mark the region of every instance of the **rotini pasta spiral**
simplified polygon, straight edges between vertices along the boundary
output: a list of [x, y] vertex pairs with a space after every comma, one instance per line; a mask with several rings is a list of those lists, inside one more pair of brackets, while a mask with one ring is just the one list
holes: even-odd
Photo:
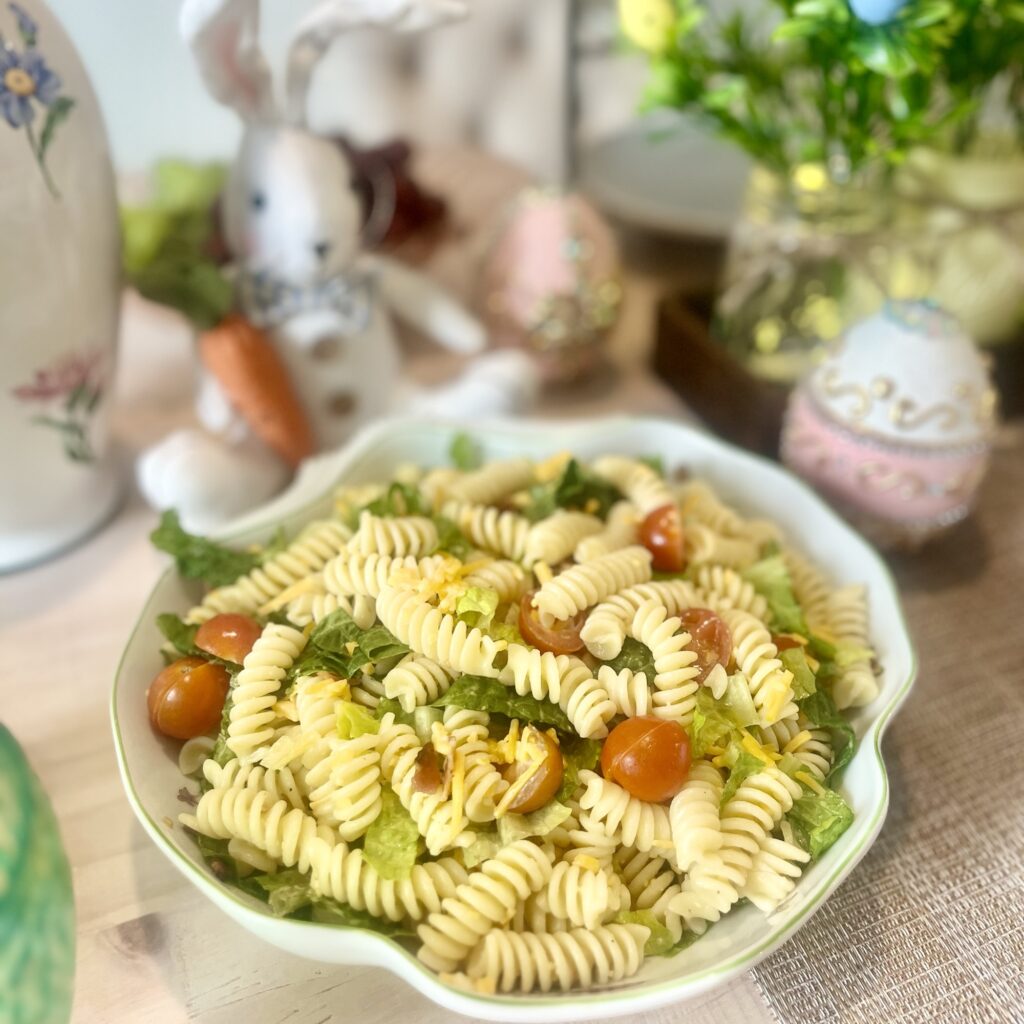
[[619, 489], [637, 507], [640, 517], [645, 517], [654, 510], [674, 503], [672, 492], [659, 474], [649, 466], [639, 461], [622, 456], [611, 455], [600, 458], [592, 462], [591, 469], [597, 474]]
[[[837, 590], [830, 595], [827, 604], [827, 615], [832, 635], [839, 644], [870, 652], [868, 636], [868, 614], [864, 588], [860, 586], [850, 586]], [[863, 706], [875, 699], [879, 691], [878, 684], [868, 658], [861, 658], [842, 668], [833, 688], [833, 697], [839, 709]]]
[[306, 775], [305, 783], [309, 792], [310, 809], [320, 822], [335, 827], [340, 838], [345, 841], [352, 841], [362, 836], [381, 812], [382, 803], [380, 738], [377, 734], [370, 733], [348, 740], [332, 739], [330, 754], [318, 762]]
[[777, 649], [766, 627], [749, 613], [738, 610], [728, 610], [721, 613], [732, 634], [734, 660], [746, 679], [762, 724], [769, 725], [797, 714], [797, 708], [793, 698], [792, 673], [785, 669], [777, 656]]
[[463, 578], [466, 587], [478, 587], [495, 591], [498, 595], [499, 601], [503, 603], [518, 603], [527, 587], [526, 575], [521, 566], [515, 562], [507, 560], [496, 560], [475, 569]]
[[532, 461], [525, 458], [514, 458], [508, 460], [491, 462], [477, 470], [454, 477], [445, 485], [448, 496], [459, 501], [481, 505], [493, 505], [503, 498], [534, 483], [534, 469]]
[[589, 562], [569, 568], [542, 585], [533, 598], [533, 605], [539, 610], [542, 623], [550, 625], [553, 620], [565, 620], [626, 588], [649, 581], [651, 577], [651, 554], [645, 547], [633, 546], [616, 552], [598, 557]]
[[309, 524], [287, 548], [232, 584], [209, 591], [200, 605], [190, 610], [184, 619], [191, 624], [202, 623], [217, 614], [231, 612], [252, 615], [265, 604], [306, 576], [320, 571], [328, 560], [344, 549], [351, 536], [351, 531], [337, 520], [325, 520]]
[[290, 627], [271, 623], [265, 628], [245, 660], [231, 690], [232, 704], [229, 719], [227, 745], [243, 764], [255, 760], [256, 750], [274, 740], [273, 724], [277, 717], [274, 708], [278, 691], [286, 673], [305, 646], [306, 638], [301, 632]]
[[702, 862], [721, 847], [722, 839], [719, 806], [724, 786], [719, 770], [705, 760], [692, 764], [687, 781], [670, 803], [669, 816], [677, 866], [680, 871], [689, 871], [693, 866]]
[[361, 595], [353, 597], [328, 593], [320, 582], [316, 589], [304, 593], [291, 600], [286, 606], [286, 616], [291, 623], [303, 628], [312, 623], [318, 623], [339, 609], [351, 615], [359, 629], [368, 629], [376, 622], [376, 608], [373, 599]]
[[788, 548], [783, 550], [783, 559], [789, 574], [795, 598], [802, 608], [806, 622], [811, 630], [817, 633], [829, 630], [828, 603], [831, 587], [822, 571], [809, 560], [795, 550]]
[[583, 929], [552, 933], [518, 932], [502, 929], [494, 929], [486, 933], [468, 961], [467, 974], [472, 979], [492, 979], [500, 991], [507, 992], [517, 989], [526, 992], [536, 989], [547, 992], [556, 986], [565, 992], [574, 987], [584, 989], [621, 980], [635, 974], [642, 964], [649, 931], [645, 926], [633, 924], [609, 924], [591, 930]]
[[725, 537], [703, 523], [689, 522], [685, 525], [684, 536], [684, 548], [688, 564], [694, 565], [714, 563], [734, 568], [744, 568], [754, 563], [758, 557], [758, 548], [753, 542], [743, 538]]
[[791, 893], [802, 870], [800, 866], [807, 863], [811, 855], [795, 844], [766, 835], [753, 859], [745, 884], [740, 892], [740, 896], [747, 899], [765, 913], [771, 912]]
[[415, 556], [393, 557], [388, 555], [351, 553], [345, 552], [328, 562], [323, 571], [323, 579], [327, 592], [341, 596], [361, 595], [376, 598], [381, 588], [387, 584], [395, 571], [401, 569], [411, 569], [427, 573], [437, 566], [439, 559], [431, 556], [419, 562]]
[[522, 695], [529, 694], [538, 699], [548, 699], [560, 705], [581, 737], [598, 738], [607, 735], [607, 723], [616, 715], [616, 706], [583, 661], [572, 656], [558, 655], [512, 643], [508, 648], [506, 665], [498, 677]]
[[542, 562], [553, 566], [570, 557], [580, 541], [603, 530], [602, 521], [594, 516], [580, 512], [560, 510], [530, 527], [526, 541], [523, 560], [528, 565]]
[[444, 710], [443, 724], [454, 747], [454, 757], [462, 757], [464, 765], [464, 806], [466, 817], [473, 822], [482, 822], [494, 819], [496, 805], [509, 785], [494, 767], [488, 733], [488, 717], [487, 713], [450, 707]]
[[627, 589], [596, 606], [589, 615], [581, 631], [581, 636], [589, 652], [599, 660], [608, 661], [618, 656], [621, 651], [629, 626], [641, 605], [650, 600], [661, 604], [669, 615], [677, 615], [681, 610], [692, 607], [704, 607], [704, 601], [692, 583], [685, 580], [669, 580], [641, 584]]
[[584, 563], [637, 543], [640, 517], [636, 506], [630, 500], [622, 500], [614, 504], [610, 510], [602, 531], [585, 538], [578, 543], [574, 552], [574, 558], [577, 563]]
[[447, 857], [414, 865], [408, 879], [386, 881], [364, 860], [361, 850], [351, 848], [344, 842], [335, 843], [321, 837], [312, 841], [307, 852], [311, 876], [311, 887], [316, 892], [378, 917], [394, 921], [406, 919], [421, 920], [428, 914], [439, 910], [443, 900], [453, 896], [468, 879], [465, 869], [453, 858]]
[[668, 907], [672, 900], [681, 890], [680, 879], [665, 859], [648, 852], [626, 850], [619, 857], [618, 870], [631, 898], [631, 905], [635, 910], [650, 910], [659, 921], [667, 927], [674, 941], [679, 941], [684, 928], [682, 918]]
[[569, 805], [572, 810], [572, 815], [564, 824], [565, 833], [570, 847], [563, 853], [563, 860], [570, 862], [582, 858], [596, 862], [602, 868], [612, 867], [613, 856], [619, 846], [618, 839], [606, 832], [603, 825], [585, 812], [581, 811], [577, 800], [570, 800]]
[[357, 682], [351, 685], [351, 700], [355, 703], [368, 708], [376, 709], [381, 699], [386, 695], [383, 682], [370, 675], [362, 674]]
[[411, 650], [427, 657], [451, 672], [495, 677], [499, 674], [494, 661], [506, 646], [505, 641], [496, 641], [476, 628], [471, 629], [463, 622], [438, 610], [414, 592], [388, 586], [383, 588], [377, 599], [376, 609], [381, 622], [402, 642], [409, 646]]
[[721, 811], [722, 844], [718, 851], [710, 854], [694, 865], [684, 881], [682, 892], [671, 901], [670, 908], [687, 921], [717, 921], [739, 898], [750, 871], [753, 860], [762, 843], [791, 808], [794, 800], [801, 792], [800, 786], [775, 767], [767, 767], [762, 771], [747, 777]]
[[718, 612], [724, 609], [737, 608], [748, 612], [763, 621], [767, 615], [767, 601], [752, 585], [733, 569], [718, 565], [704, 565], [697, 570], [695, 582], [708, 607]]
[[404, 711], [411, 712], [415, 707], [432, 703], [437, 700], [449, 689], [454, 676], [428, 657], [413, 653], [408, 655], [386, 674], [383, 680], [384, 692], [387, 697], [398, 700]]
[[426, 844], [428, 852], [433, 856], [456, 847], [470, 845], [474, 837], [467, 829], [467, 822], [450, 800], [446, 799], [442, 793], [421, 792], [416, 789], [417, 761], [423, 749], [414, 730], [408, 726], [394, 723], [393, 716], [387, 715], [382, 719], [379, 736], [381, 771], [404, 807], [408, 810]]
[[547, 886], [539, 892], [536, 898], [538, 907], [545, 910], [577, 927], [594, 928], [606, 919], [607, 915], [617, 912], [620, 908], [620, 894], [611, 874], [599, 868], [595, 871], [583, 866], [577, 861], [562, 861], [555, 865]]
[[293, 774], [288, 768], [277, 770], [268, 770], [259, 765], [243, 765], [237, 758], [229, 761], [222, 767], [215, 760], [209, 759], [203, 764], [203, 775], [211, 787], [217, 789], [248, 789], [254, 791], [265, 791], [274, 801], [285, 800], [293, 808], [305, 809], [305, 805], [300, 791]]
[[526, 900], [519, 903], [512, 918], [508, 923], [508, 929], [517, 932], [532, 932], [551, 933], [569, 930], [569, 924], [565, 919], [543, 908], [548, 904], [540, 902], [540, 898], [543, 894], [543, 890], [530, 896]]
[[506, 925], [511, 919], [518, 903], [547, 885], [553, 871], [550, 856], [530, 840], [519, 840], [505, 847], [494, 857], [484, 862], [478, 871], [471, 874], [468, 881], [458, 887], [455, 896], [443, 900], [441, 912], [430, 914], [418, 931], [422, 944], [418, 952], [419, 960], [436, 971], [453, 971], [492, 927]]
[[658, 804], [648, 803], [631, 796], [626, 790], [588, 770], [580, 772], [580, 782], [586, 787], [579, 801], [580, 809], [590, 812], [590, 820], [602, 826], [607, 834], [614, 837], [621, 845], [632, 846], [643, 852], [656, 849], [664, 855], [672, 851], [672, 838], [667, 809]]
[[699, 656], [689, 648], [692, 638], [682, 627], [678, 617], [668, 617], [664, 606], [653, 601], [644, 603], [637, 611], [630, 626], [631, 635], [650, 649], [654, 662], [654, 675], [653, 714], [657, 717], [677, 722], [685, 727], [690, 724], [696, 704], [696, 694], [699, 687], [699, 669], [696, 665]]
[[365, 556], [376, 554], [394, 557], [410, 556], [423, 557], [437, 549], [439, 539], [437, 529], [432, 520], [422, 516], [378, 517], [365, 510], [360, 515], [358, 530], [349, 543], [348, 551]]
[[311, 843], [320, 833], [330, 837], [330, 831], [316, 822], [315, 818], [290, 805], [286, 800], [276, 800], [264, 789], [230, 787], [225, 789], [212, 789], [203, 794], [196, 808], [195, 816], [187, 822], [195, 830], [211, 838], [244, 840], [278, 860], [286, 867], [297, 866], [302, 873], [309, 869], [309, 849]]
[[650, 714], [652, 705], [650, 690], [645, 673], [635, 673], [626, 667], [617, 673], [611, 666], [603, 665], [598, 670], [597, 677], [598, 683], [604, 688], [619, 714], [629, 717], [638, 717]]
[[813, 775], [822, 780], [830, 773], [833, 755], [830, 735], [826, 730], [813, 728], [806, 718], [802, 716], [786, 719], [769, 726], [758, 727], [757, 732], [759, 739], [764, 746], [779, 752], [792, 754], [806, 766]]
[[526, 518], [512, 511], [503, 511], [498, 508], [451, 500], [443, 506], [442, 513], [453, 522], [473, 544], [519, 563], [524, 558], [530, 523]]

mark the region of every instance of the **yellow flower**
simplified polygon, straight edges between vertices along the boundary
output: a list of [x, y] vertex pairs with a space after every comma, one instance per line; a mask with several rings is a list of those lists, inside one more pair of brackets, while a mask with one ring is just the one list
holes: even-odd
[[669, 49], [676, 20], [676, 13], [672, 0], [618, 0], [619, 19], [624, 34], [633, 43], [642, 49], [651, 53], [661, 53]]

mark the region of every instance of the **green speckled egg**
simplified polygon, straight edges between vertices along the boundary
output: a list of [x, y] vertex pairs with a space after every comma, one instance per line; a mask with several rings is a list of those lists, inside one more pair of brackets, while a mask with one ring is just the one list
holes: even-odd
[[51, 805], [18, 744], [8, 730], [0, 724], [0, 1024], [63, 1024], [70, 1019], [75, 942], [74, 907], [70, 870]]

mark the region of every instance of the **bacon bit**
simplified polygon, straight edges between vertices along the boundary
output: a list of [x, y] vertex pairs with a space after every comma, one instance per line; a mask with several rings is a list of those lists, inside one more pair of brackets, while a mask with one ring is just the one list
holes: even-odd
[[441, 791], [443, 787], [442, 777], [438, 764], [438, 758], [433, 744], [428, 743], [422, 747], [416, 759], [416, 766], [413, 778], [412, 787], [414, 792], [432, 794]]
[[772, 634], [771, 638], [773, 643], [776, 647], [777, 651], [781, 651], [805, 646], [808, 642], [807, 639], [796, 634], [790, 634]]

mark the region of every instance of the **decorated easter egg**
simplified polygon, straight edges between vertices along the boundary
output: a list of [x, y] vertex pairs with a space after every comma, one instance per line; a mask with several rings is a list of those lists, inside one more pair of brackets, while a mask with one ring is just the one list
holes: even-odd
[[546, 380], [564, 382], [580, 378], [598, 366], [608, 331], [617, 318], [621, 297], [617, 247], [612, 231], [601, 215], [580, 196], [547, 189], [529, 189], [520, 195], [511, 208], [485, 262], [481, 282], [481, 311], [498, 345], [526, 347], [537, 359]]
[[873, 25], [878, 25], [886, 23], [894, 19], [904, 5], [905, 0], [850, 0], [850, 6], [856, 16], [866, 23]]
[[828, 352], [820, 365], [796, 387], [789, 403], [782, 438], [782, 460], [835, 503], [879, 543], [919, 543], [967, 516], [987, 466], [998, 403], [983, 357], [955, 319], [931, 301], [895, 301], [848, 330]]

